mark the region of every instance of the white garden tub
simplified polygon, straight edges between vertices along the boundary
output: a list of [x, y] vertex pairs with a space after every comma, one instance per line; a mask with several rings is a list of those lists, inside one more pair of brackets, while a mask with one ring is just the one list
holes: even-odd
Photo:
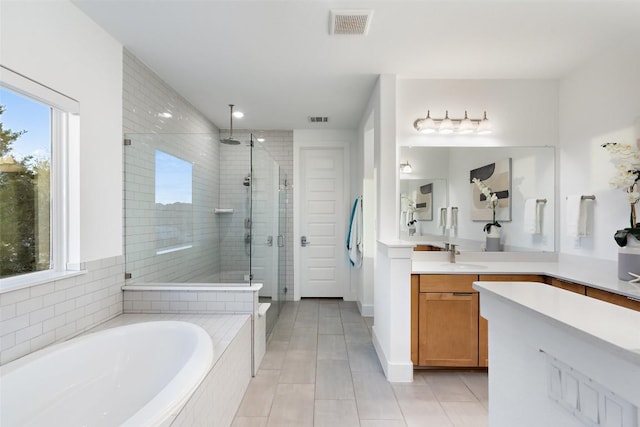
[[85, 335], [39, 351], [0, 367], [0, 426], [164, 426], [170, 423], [210, 370], [213, 359], [213, 348], [210, 336], [200, 327], [191, 323], [174, 321], [155, 321], [122, 326]]

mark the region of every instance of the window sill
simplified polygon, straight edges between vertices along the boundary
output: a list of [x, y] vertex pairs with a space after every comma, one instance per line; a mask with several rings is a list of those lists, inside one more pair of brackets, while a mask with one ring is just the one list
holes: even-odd
[[4, 279], [0, 279], [0, 294], [1, 294], [43, 284], [86, 274], [88, 270], [68, 270], [59, 272], [49, 271], [39, 272], [21, 275]]

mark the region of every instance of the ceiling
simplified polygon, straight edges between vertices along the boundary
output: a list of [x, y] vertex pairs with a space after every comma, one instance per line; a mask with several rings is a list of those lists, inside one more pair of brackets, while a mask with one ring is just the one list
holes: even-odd
[[[234, 127], [257, 130], [280, 129], [353, 129], [357, 127], [379, 74], [392, 73], [404, 78], [470, 79], [517, 78], [552, 79], [561, 78], [589, 58], [618, 43], [640, 39], [640, 1], [576, 0], [548, 1], [428, 0], [414, 1], [392, 0], [335, 2], [315, 0], [278, 1], [214, 0], [72, 0], [76, 5], [221, 128], [228, 128], [228, 104], [233, 103], [246, 117], [234, 122]], [[329, 35], [330, 9], [369, 9], [374, 10], [368, 35]], [[309, 123], [308, 116], [329, 116], [327, 124]]]

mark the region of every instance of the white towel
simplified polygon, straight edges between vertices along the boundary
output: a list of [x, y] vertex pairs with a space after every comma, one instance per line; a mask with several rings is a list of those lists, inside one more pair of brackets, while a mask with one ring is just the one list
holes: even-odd
[[440, 208], [440, 210], [439, 227], [445, 229], [447, 226], [447, 209], [443, 207], [444, 208]]
[[458, 222], [458, 208], [456, 207], [450, 207], [449, 209], [448, 207], [447, 218], [447, 226], [446, 228], [454, 230], [457, 228]]
[[566, 221], [566, 231], [568, 237], [582, 237], [587, 236], [587, 214], [586, 204], [582, 202], [582, 197], [578, 195], [567, 196]]
[[524, 232], [530, 234], [540, 234], [542, 230], [542, 209], [543, 203], [538, 203], [536, 199], [526, 199], [524, 207], [524, 218], [523, 220]]

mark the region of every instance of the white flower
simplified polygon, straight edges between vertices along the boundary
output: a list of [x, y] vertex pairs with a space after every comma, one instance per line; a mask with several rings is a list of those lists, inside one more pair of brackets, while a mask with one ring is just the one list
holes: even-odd
[[629, 192], [628, 195], [629, 199], [629, 203], [633, 204], [639, 201], [640, 201], [640, 192]]
[[609, 182], [612, 187], [617, 188], [621, 188], [626, 190], [634, 184], [638, 178], [636, 171], [630, 169], [629, 165], [624, 164], [620, 164], [617, 169], [616, 174]]
[[473, 178], [471, 182], [475, 183], [483, 195], [485, 196], [488, 203], [487, 206], [490, 209], [495, 210], [498, 204], [498, 198], [496, 194], [485, 184], [477, 178]]

